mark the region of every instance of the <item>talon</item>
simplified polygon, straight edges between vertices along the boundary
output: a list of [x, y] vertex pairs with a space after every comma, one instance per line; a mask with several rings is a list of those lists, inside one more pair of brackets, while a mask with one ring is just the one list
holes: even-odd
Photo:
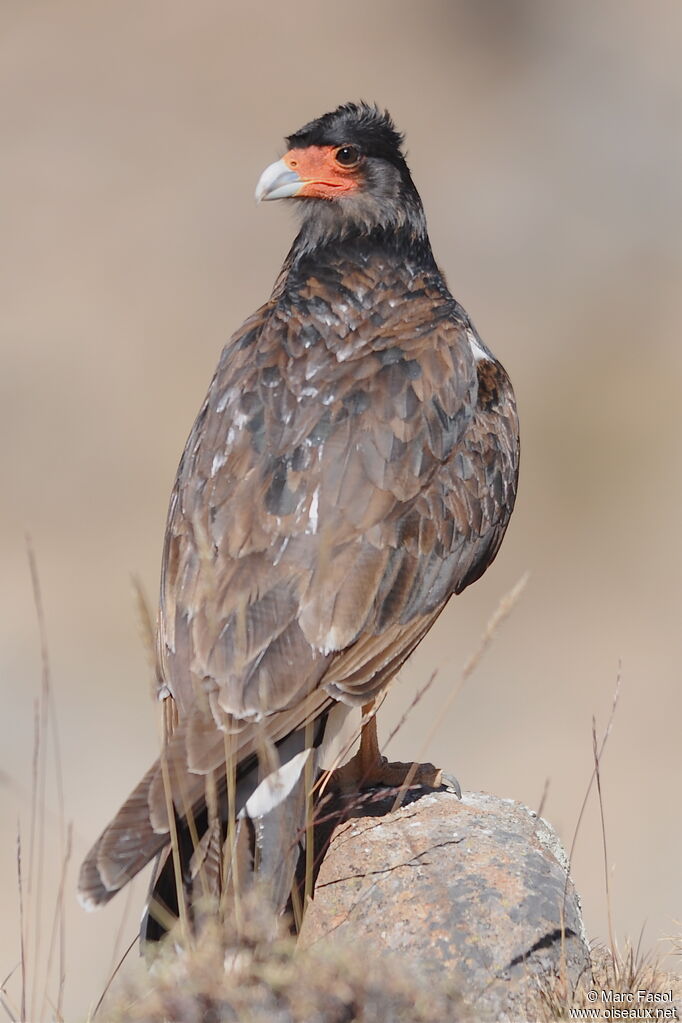
[[462, 791], [461, 786], [457, 778], [453, 775], [447, 774], [442, 774], [442, 785], [449, 791], [456, 795], [460, 800], [462, 797]]

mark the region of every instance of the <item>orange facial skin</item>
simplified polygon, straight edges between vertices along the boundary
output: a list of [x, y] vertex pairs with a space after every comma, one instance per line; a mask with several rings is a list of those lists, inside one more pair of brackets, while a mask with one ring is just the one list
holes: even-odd
[[311, 146], [304, 148], [293, 148], [284, 155], [283, 160], [289, 169], [295, 171], [303, 181], [303, 186], [296, 192], [296, 198], [315, 198], [332, 199], [344, 194], [348, 194], [357, 190], [359, 186], [358, 174], [359, 164], [349, 167], [345, 167], [338, 163], [335, 155], [339, 150], [339, 146]]

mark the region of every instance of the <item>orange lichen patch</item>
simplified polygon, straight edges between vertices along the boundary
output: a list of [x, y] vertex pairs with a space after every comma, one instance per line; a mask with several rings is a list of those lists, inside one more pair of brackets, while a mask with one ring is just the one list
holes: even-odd
[[303, 148], [295, 148], [286, 153], [282, 160], [288, 167], [299, 175], [304, 183], [302, 187], [297, 193], [297, 197], [320, 198], [329, 199], [355, 191], [358, 187], [357, 166], [343, 167], [336, 160], [335, 155], [339, 148], [335, 146], [311, 146]]

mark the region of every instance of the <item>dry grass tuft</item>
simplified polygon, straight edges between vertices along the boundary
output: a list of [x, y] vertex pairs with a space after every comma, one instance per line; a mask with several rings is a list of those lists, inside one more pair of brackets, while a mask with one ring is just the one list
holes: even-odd
[[421, 977], [417, 969], [362, 947], [330, 942], [317, 949], [295, 954], [295, 943], [283, 921], [274, 916], [266, 901], [253, 892], [242, 898], [240, 928], [226, 920], [209, 919], [199, 938], [185, 944], [174, 932], [163, 940], [150, 965], [140, 961], [132, 974], [120, 983], [119, 990], [97, 1015], [97, 1023], [159, 1023], [177, 1020], [186, 1023], [372, 1023], [440, 1023], [468, 1019], [458, 994]]
[[[0, 1006], [10, 1021], [41, 1020], [48, 1016], [57, 1023], [63, 1020], [66, 942], [65, 923], [65, 903], [68, 869], [71, 857], [72, 831], [65, 820], [61, 757], [55, 702], [52, 686], [46, 624], [37, 562], [31, 539], [27, 535], [27, 551], [39, 637], [41, 662], [41, 682], [39, 694], [34, 703], [34, 733], [28, 830], [18, 820], [16, 835], [17, 891], [20, 925], [18, 962], [0, 982]], [[47, 824], [49, 782], [53, 782], [55, 790], [57, 838], [48, 841]], [[56, 890], [46, 891], [46, 861], [48, 857], [59, 863], [60, 871]]]
[[[618, 1005], [625, 1010], [648, 1004], [637, 1000], [637, 992], [672, 993], [672, 1002], [660, 1003], [664, 1009], [672, 1005], [677, 1007], [677, 1015], [678, 1019], [682, 1008], [682, 976], [667, 971], [661, 964], [660, 959], [649, 953], [642, 952], [641, 948], [628, 943], [622, 953], [601, 945], [594, 945], [591, 951], [592, 967], [591, 976], [583, 980], [577, 990], [569, 992], [559, 977], [538, 988], [537, 997], [528, 1005], [528, 1019], [548, 1023], [579, 1018], [576, 1011], [584, 1010], [587, 1014], [582, 1018], [607, 1019], [604, 1011]], [[611, 995], [623, 995], [624, 999], [612, 998]], [[598, 1011], [601, 1015], [586, 1015]], [[630, 994], [635, 1001], [626, 1000]]]

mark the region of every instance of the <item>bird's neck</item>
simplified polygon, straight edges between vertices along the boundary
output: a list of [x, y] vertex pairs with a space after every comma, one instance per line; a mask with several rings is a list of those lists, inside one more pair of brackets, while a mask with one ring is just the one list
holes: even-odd
[[309, 277], [327, 276], [326, 271], [335, 270], [341, 267], [361, 267], [371, 262], [379, 261], [388, 267], [400, 266], [406, 271], [439, 273], [425, 228], [421, 230], [412, 231], [404, 227], [399, 231], [378, 227], [370, 231], [349, 231], [345, 234], [328, 237], [317, 237], [308, 230], [306, 225], [297, 236], [285, 262], [279, 283], [285, 291], [295, 290]]
[[294, 242], [287, 261], [293, 268], [306, 262], [318, 266], [327, 262], [335, 263], [344, 258], [356, 259], [369, 252], [382, 252], [387, 258], [419, 264], [423, 268], [428, 264], [435, 265], [428, 237], [425, 213], [416, 189], [410, 183], [404, 187], [399, 200], [377, 196], [359, 196], [343, 205], [323, 200], [306, 200], [298, 205], [297, 210], [301, 217], [301, 228]]

